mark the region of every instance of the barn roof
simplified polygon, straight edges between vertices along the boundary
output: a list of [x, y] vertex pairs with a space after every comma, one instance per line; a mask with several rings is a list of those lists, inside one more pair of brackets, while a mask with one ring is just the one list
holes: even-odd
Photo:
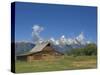
[[42, 51], [44, 47], [45, 47], [49, 44], [51, 43], [49, 42], [44, 42], [40, 44], [38, 44], [28, 52], [23, 54], [17, 55], [18, 56], [23, 56], [35, 53]]
[[49, 42], [43, 42], [45, 43], [37, 44], [31, 51], [30, 49], [30, 53], [34, 53], [42, 51], [43, 48], [49, 44]]

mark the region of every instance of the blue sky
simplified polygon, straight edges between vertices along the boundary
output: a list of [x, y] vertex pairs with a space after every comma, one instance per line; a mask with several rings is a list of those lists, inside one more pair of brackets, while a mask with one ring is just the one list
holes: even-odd
[[64, 5], [59, 5], [43, 4], [26, 3], [21, 2], [17, 2], [16, 5], [15, 9], [16, 13], [15, 14], [15, 40], [17, 41], [26, 40], [31, 41], [32, 39], [32, 29], [33, 25], [37, 25], [36, 24], [41, 26], [45, 29], [40, 33], [40, 36], [46, 39], [50, 39], [48, 38], [53, 37], [57, 39], [58, 38], [63, 35], [65, 35], [67, 37], [74, 37], [78, 35], [82, 32], [83, 32], [87, 40], [88, 39], [92, 41], [96, 42], [96, 38], [97, 38], [96, 36], [97, 32], [96, 34], [97, 29], [96, 31], [97, 21], [97, 8], [95, 7], [80, 6]]

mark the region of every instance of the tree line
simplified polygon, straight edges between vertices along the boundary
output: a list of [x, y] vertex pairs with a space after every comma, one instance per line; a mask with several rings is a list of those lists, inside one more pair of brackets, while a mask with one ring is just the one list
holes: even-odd
[[80, 56], [84, 55], [87, 56], [97, 55], [97, 45], [93, 43], [89, 44], [88, 44], [84, 47], [80, 48], [76, 48], [68, 51], [67, 54], [67, 55]]

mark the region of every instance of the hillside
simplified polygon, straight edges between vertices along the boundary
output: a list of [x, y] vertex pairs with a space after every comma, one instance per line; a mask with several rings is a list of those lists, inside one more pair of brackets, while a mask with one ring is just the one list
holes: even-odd
[[15, 45], [15, 54], [17, 55], [25, 53], [32, 49], [35, 45], [33, 43], [29, 42], [16, 42]]

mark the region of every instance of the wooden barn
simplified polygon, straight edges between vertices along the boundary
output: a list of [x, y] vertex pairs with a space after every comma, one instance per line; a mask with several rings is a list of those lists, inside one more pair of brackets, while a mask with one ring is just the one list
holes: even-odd
[[28, 52], [24, 54], [18, 55], [17, 56], [17, 60], [26, 61], [30, 62], [34, 60], [42, 60], [40, 59], [44, 60], [48, 60], [54, 58], [61, 57], [63, 54], [54, 49], [49, 42], [43, 42], [45, 43], [38, 44]]

